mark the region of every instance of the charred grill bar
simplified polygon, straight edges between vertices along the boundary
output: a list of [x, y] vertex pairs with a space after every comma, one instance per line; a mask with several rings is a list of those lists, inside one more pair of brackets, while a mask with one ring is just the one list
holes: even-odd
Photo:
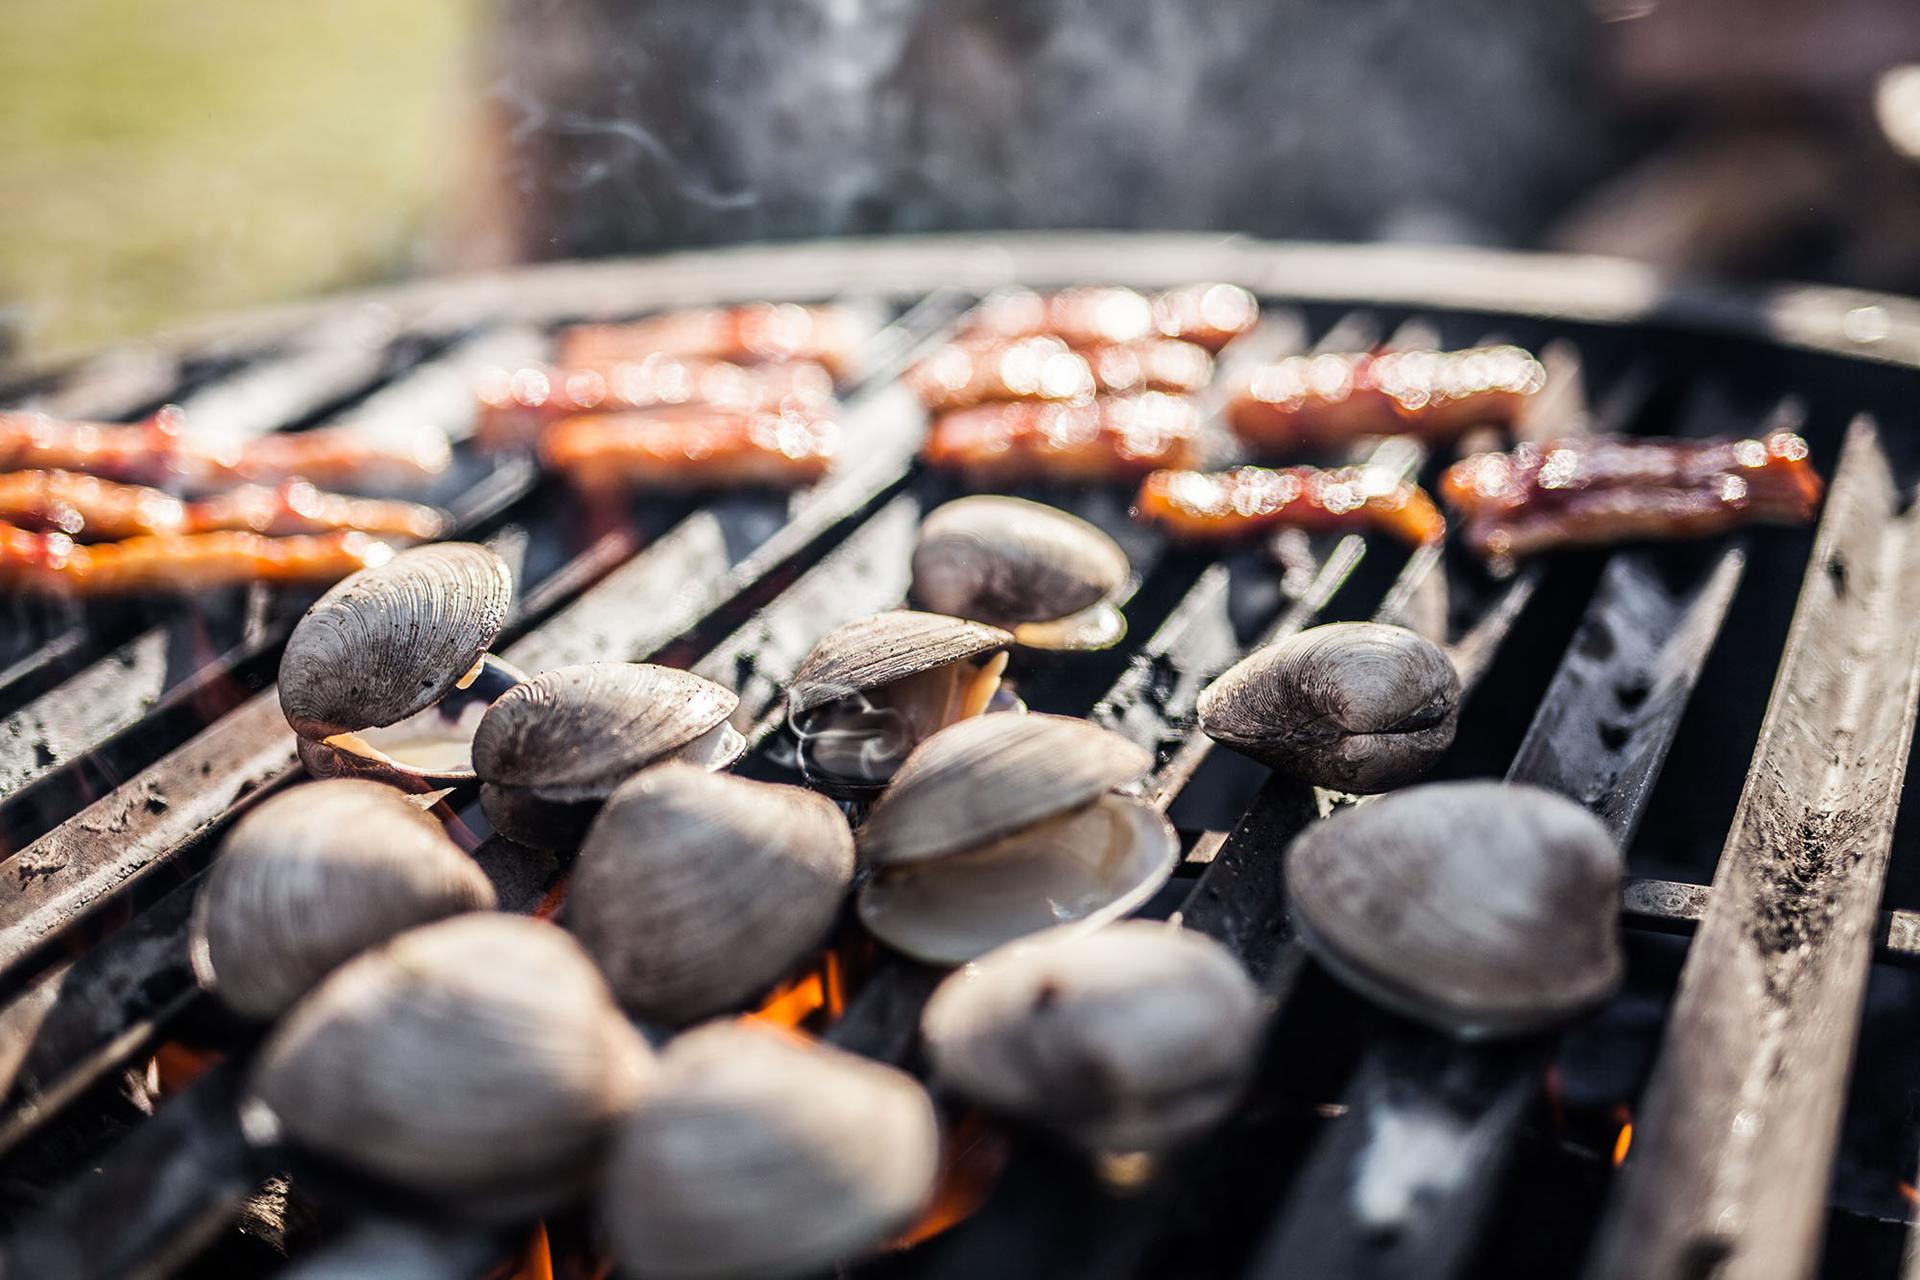
[[[462, 444], [446, 506], [460, 530], [520, 562], [520, 608], [506, 656], [526, 667], [649, 655], [736, 688], [751, 776], [790, 777], [777, 722], [782, 686], [820, 633], [901, 599], [914, 526], [953, 486], [912, 464], [923, 418], [897, 375], [999, 283], [1239, 281], [1270, 298], [1265, 351], [1364, 347], [1394, 319], [1400, 344], [1507, 340], [1575, 356], [1600, 429], [1665, 434], [1756, 433], [1781, 395], [1805, 399], [1817, 463], [1835, 481], [1815, 552], [1804, 535], [1544, 561], [1492, 582], [1456, 546], [1409, 551], [1382, 538], [1298, 541], [1282, 562], [1172, 548], [1131, 525], [1113, 496], [1037, 492], [1121, 537], [1137, 568], [1125, 648], [1025, 672], [1021, 690], [1035, 709], [1090, 716], [1157, 753], [1148, 793], [1190, 836], [1186, 865], [1156, 906], [1228, 945], [1281, 1007], [1253, 1095], [1225, 1130], [1151, 1168], [1096, 1169], [1037, 1135], [1012, 1130], [1007, 1163], [972, 1216], [917, 1247], [863, 1264], [871, 1274], [1246, 1274], [1504, 1275], [1546, 1247], [1517, 1220], [1530, 1198], [1504, 1171], [1517, 1164], [1564, 1192], [1577, 1236], [1554, 1260], [1630, 1273], [1668, 1248], [1781, 1257], [1779, 1274], [1805, 1274], [1826, 1219], [1833, 1274], [1897, 1274], [1901, 1182], [1916, 1164], [1911, 1133], [1886, 1165], [1849, 1151], [1838, 1130], [1872, 946], [1891, 960], [1919, 953], [1894, 810], [1912, 726], [1906, 559], [1920, 318], [1899, 300], [1782, 295], [1752, 302], [1653, 292], [1651, 280], [1614, 266], [1099, 237], [851, 246], [531, 272], [516, 279], [399, 292], [329, 320], [294, 312], [139, 358], [102, 359], [28, 391], [60, 412], [130, 418], [183, 395], [239, 432], [416, 418], [465, 434], [476, 364], [535, 357], [552, 322], [744, 297], [882, 298], [894, 319], [867, 345], [848, 411], [849, 465], [795, 498], [664, 499], [599, 528], [574, 525], [555, 488], [526, 468], [488, 468]], [[0, 1158], [48, 1198], [14, 1206], [1, 1256], [25, 1275], [103, 1275], [182, 1264], [212, 1240], [282, 1156], [244, 1141], [225, 1070], [202, 1077], [83, 1165], [57, 1169], [120, 1072], [182, 1035], [242, 1055], [250, 1037], [207, 1017], [185, 960], [184, 922], [213, 839], [237, 810], [298, 773], [269, 682], [300, 598], [253, 588], [208, 613], [163, 605], [24, 606], [0, 662], [0, 818], [14, 893], [0, 908]], [[1610, 1134], [1593, 1135], [1592, 1098], [1547, 1089], [1665, 995], [1639, 991], [1565, 1040], [1468, 1051], [1372, 1014], [1326, 984], [1289, 933], [1278, 853], [1329, 801], [1216, 754], [1192, 726], [1198, 690], [1255, 642], [1318, 621], [1375, 614], [1446, 643], [1469, 691], [1460, 740], [1442, 773], [1525, 777], [1570, 794], [1635, 843], [1623, 921], [1698, 936], [1644, 1109], [1630, 1076], [1607, 1102], [1645, 1110], [1615, 1205], [1587, 1255]], [[1768, 850], [1766, 812], [1713, 790], [1748, 773], [1738, 732], [1712, 749], [1744, 757], [1691, 787], [1728, 701], [1764, 702], [1782, 644], [1787, 651], [1752, 776], [1788, 780], [1782, 804], [1865, 824], [1819, 844], [1847, 867], [1887, 868], [1893, 895], [1825, 860], [1811, 883]], [[1717, 1099], [1721, 1072], [1772, 1052], [1807, 1073], [1773, 1132], [1790, 1156], [1688, 1142], [1675, 1114]], [[870, 1056], [914, 1064], [916, 1017], [938, 974], [901, 960], [879, 963], [828, 1038]], [[408, 1256], [427, 1274], [472, 1275], [505, 1247], [475, 1234], [367, 1223], [302, 1253], [314, 1269]], [[1748, 933], [1726, 920], [1835, 922], [1794, 936], [1792, 980], [1750, 1005], [1711, 986], [1733, 980]], [[513, 910], [556, 902], [566, 866], [491, 837], [474, 851]], [[1419, 1161], [1387, 1165], [1370, 1135], [1411, 1113], [1445, 1115]], [[1852, 764], [1824, 772], [1782, 766], [1785, 736], [1855, 733]], [[1727, 1227], [1710, 1190], [1736, 1173], [1769, 1210]], [[1670, 1246], [1649, 1212], [1699, 1200], [1698, 1228]], [[1841, 695], [1811, 697], [1835, 655], [1842, 634], [1853, 665]], [[1847, 339], [1846, 313], [1868, 306], [1887, 319], [1868, 345]], [[1437, 465], [1401, 443], [1373, 460], [1430, 475]], [[1752, 1016], [1759, 1049], [1702, 1030]], [[1834, 1150], [1856, 1189], [1827, 1204]], [[1558, 403], [1543, 430], [1586, 420], [1582, 404]], [[1889, 1072], [1871, 1041], [1853, 1074]], [[1858, 1194], [1863, 1168], [1886, 1177], [1876, 1196]], [[1710, 843], [1691, 884], [1677, 866]]]

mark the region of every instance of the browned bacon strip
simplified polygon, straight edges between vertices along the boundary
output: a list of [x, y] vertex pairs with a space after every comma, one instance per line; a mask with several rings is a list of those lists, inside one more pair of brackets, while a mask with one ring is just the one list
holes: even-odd
[[556, 363], [566, 368], [602, 368], [622, 362], [637, 361], [658, 353], [745, 363], [807, 361], [826, 366], [838, 380], [850, 376], [866, 329], [856, 312], [841, 307], [756, 303], [726, 308], [675, 311], [631, 322], [572, 326], [561, 335]]
[[194, 435], [178, 410], [169, 408], [141, 423], [129, 425], [60, 420], [33, 413], [0, 412], [0, 470], [34, 469], [76, 471], [126, 481], [207, 490], [247, 481], [272, 483], [299, 478], [330, 487], [401, 487], [421, 484], [444, 471], [451, 461], [450, 446], [443, 432], [420, 430], [385, 438], [345, 427], [237, 439]]
[[752, 413], [693, 407], [566, 418], [549, 426], [541, 436], [540, 450], [543, 463], [585, 490], [674, 489], [759, 485], [793, 488], [813, 482], [825, 474], [838, 451], [841, 430], [833, 419], [797, 410], [775, 413]]
[[964, 339], [942, 346], [909, 373], [907, 380], [929, 410], [943, 412], [989, 402], [1016, 400], [1078, 401], [1091, 398], [1096, 392], [1127, 393], [1148, 390], [1191, 394], [1205, 386], [1212, 373], [1212, 357], [1205, 348], [1186, 341], [1154, 338], [1074, 349], [1052, 334], [1011, 339], [983, 338]]
[[1761, 439], [1726, 439], [1698, 442], [1598, 437], [1478, 455], [1454, 464], [1443, 477], [1441, 489], [1447, 504], [1467, 518], [1465, 536], [1470, 545], [1491, 558], [1504, 561], [1559, 546], [1602, 545], [1628, 540], [1698, 538], [1752, 523], [1804, 524], [1814, 516], [1825, 486], [1809, 462], [1806, 441], [1783, 430]]
[[1416, 434], [1434, 442], [1449, 440], [1478, 425], [1509, 427], [1526, 401], [1545, 387], [1545, 368], [1529, 353], [1512, 345], [1449, 351], [1425, 350], [1295, 356], [1255, 369], [1229, 399], [1228, 420], [1237, 437], [1267, 454], [1336, 446], [1363, 435]]
[[149, 534], [179, 534], [233, 529], [273, 535], [358, 531], [393, 540], [420, 541], [438, 536], [445, 524], [444, 513], [412, 503], [351, 497], [324, 492], [301, 480], [277, 486], [245, 486], [190, 503], [149, 487], [123, 484], [69, 471], [23, 471], [0, 474], [0, 522], [99, 541]]
[[729, 361], [657, 353], [639, 360], [621, 361], [603, 368], [530, 367], [492, 370], [479, 381], [476, 443], [487, 449], [515, 448], [533, 443], [546, 423], [570, 416], [689, 404], [741, 411], [775, 411], [792, 406], [818, 412], [834, 404], [834, 378], [824, 365], [804, 360], [745, 365]]
[[1155, 337], [1179, 339], [1216, 351], [1257, 324], [1260, 306], [1251, 293], [1237, 286], [1205, 282], [1150, 295], [1119, 287], [1082, 287], [1046, 295], [1024, 290], [997, 295], [982, 308], [968, 332], [974, 335], [1010, 338], [1051, 334], [1077, 348], [1138, 341]]
[[1083, 403], [1015, 402], [982, 405], [950, 412], [936, 420], [921, 453], [926, 462], [937, 469], [958, 471], [975, 483], [1044, 482], [1102, 482], [1132, 480], [1157, 468], [1188, 464], [1201, 419], [1191, 399], [1151, 391], [1136, 396], [1104, 396]]
[[329, 582], [368, 566], [382, 563], [394, 553], [388, 544], [358, 532], [274, 537], [239, 531], [141, 536], [95, 545], [78, 544], [63, 533], [38, 533], [0, 523], [0, 590], [35, 594], [97, 596], [146, 592], [181, 592], [253, 582]]
[[1415, 545], [1437, 540], [1445, 534], [1446, 521], [1425, 491], [1384, 466], [1355, 466], [1330, 469], [1303, 467], [1276, 469], [1247, 466], [1216, 473], [1171, 470], [1154, 472], [1143, 482], [1135, 504], [1135, 516], [1161, 527], [1180, 542], [1215, 543], [1238, 540], [1288, 526], [1314, 532], [1384, 532]]

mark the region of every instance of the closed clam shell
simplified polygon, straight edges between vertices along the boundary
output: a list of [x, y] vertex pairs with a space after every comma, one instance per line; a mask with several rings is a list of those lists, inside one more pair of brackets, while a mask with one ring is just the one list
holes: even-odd
[[263, 1020], [278, 1015], [341, 963], [406, 929], [461, 912], [492, 909], [495, 890], [477, 865], [449, 838], [440, 823], [388, 787], [365, 781], [336, 780], [300, 786], [264, 801], [241, 818], [226, 837], [196, 902], [190, 928], [191, 956], [201, 983], [237, 1011]]
[[1024, 716], [988, 715], [956, 723], [925, 740], [907, 759], [857, 835], [860, 852], [874, 866], [891, 867], [938, 858], [989, 844], [1033, 825], [1088, 805], [1110, 789], [1141, 777], [1153, 764], [1151, 753], [1116, 734], [1079, 719], [1031, 713]]
[[654, 1068], [645, 1042], [620, 1013], [593, 963], [566, 932], [544, 921], [476, 912], [411, 930], [343, 965], [289, 1012], [262, 1048], [251, 1070], [246, 1114], [251, 1131], [279, 1134], [336, 1163], [442, 1201], [462, 1216], [515, 1220], [565, 1202], [600, 1175], [618, 1119], [631, 1107]]
[[949, 976], [934, 993], [922, 1017], [923, 1036], [935, 1077], [942, 1085], [984, 1105], [1060, 1130], [1095, 1148], [1126, 1151], [1161, 1148], [1194, 1135], [1229, 1114], [1251, 1072], [1267, 1010], [1237, 959], [1207, 937], [1159, 923], [1124, 921], [1090, 932], [1068, 928], [1040, 933], [995, 950]]
[[502, 628], [512, 606], [513, 584], [508, 566], [490, 549], [469, 543], [442, 543], [403, 551], [381, 566], [359, 571], [336, 584], [309, 609], [292, 632], [281, 663], [278, 685], [282, 709], [297, 734], [310, 740], [395, 723], [437, 702], [470, 673]]
[[739, 1021], [706, 1026], [674, 1040], [663, 1055], [660, 1081], [624, 1123], [603, 1193], [602, 1210], [625, 1275], [672, 1278], [801, 1276], [828, 1268], [885, 1240], [907, 1224], [932, 1191], [938, 1166], [939, 1134], [932, 1104], [921, 1086], [904, 1072], [751, 1022]]
[[799, 788], [758, 782], [666, 763], [637, 774], [607, 801], [582, 846], [567, 910], [567, 923], [598, 962], [624, 1006], [647, 1019], [676, 1027], [744, 1003], [783, 976], [821, 943], [832, 926], [855, 869], [853, 840], [843, 815], [829, 800]]
[[787, 688], [790, 712], [801, 713], [856, 692], [866, 691], [961, 660], [980, 657], [1011, 645], [1014, 637], [1001, 629], [947, 615], [895, 609], [840, 626], [824, 636], [802, 662]]
[[1081, 627], [1059, 630], [1040, 625], [1077, 617], [1111, 600], [1127, 583], [1131, 569], [1123, 549], [1097, 527], [1066, 512], [1028, 500], [995, 495], [977, 495], [957, 499], [936, 509], [923, 521], [912, 561], [911, 598], [928, 609], [1011, 629], [1020, 640], [1040, 647], [1091, 648], [1114, 643], [1124, 631], [1124, 622], [1110, 605]]
[[1230, 668], [1202, 693], [1198, 706], [1201, 728], [1211, 737], [1278, 770], [1313, 783], [1350, 792], [1373, 793], [1402, 785], [1423, 773], [1453, 742], [1461, 689], [1455, 668], [1442, 649], [1409, 629], [1374, 623], [1337, 623], [1312, 628], [1254, 652]]
[[550, 669], [505, 692], [490, 705], [473, 738], [474, 771], [484, 782], [523, 788], [546, 800], [570, 801], [603, 798], [640, 768], [671, 755], [724, 724], [739, 703], [733, 691], [689, 672], [651, 664], [602, 662]]
[[1501, 783], [1475, 782], [1422, 785], [1342, 812], [1302, 833], [1287, 850], [1286, 881], [1302, 937], [1330, 971], [1385, 1007], [1463, 1038], [1517, 1035], [1554, 1025], [1603, 1000], [1617, 986], [1623, 968], [1616, 927], [1622, 858], [1614, 840], [1596, 818], [1571, 800], [1537, 788]]

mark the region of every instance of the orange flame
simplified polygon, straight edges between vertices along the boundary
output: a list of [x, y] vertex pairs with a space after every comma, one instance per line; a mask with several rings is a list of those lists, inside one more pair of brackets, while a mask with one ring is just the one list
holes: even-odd
[[1897, 1183], [1897, 1187], [1901, 1195], [1912, 1205], [1920, 1206], [1920, 1190], [1907, 1181], [1902, 1180]]
[[1611, 1157], [1613, 1166], [1618, 1167], [1624, 1162], [1630, 1150], [1633, 1138], [1633, 1125], [1630, 1111], [1624, 1106], [1615, 1108], [1615, 1116], [1621, 1126], [1614, 1144]]
[[148, 1092], [157, 1098], [176, 1095], [221, 1061], [224, 1055], [214, 1051], [197, 1049], [169, 1040], [158, 1047], [147, 1065], [146, 1078]]
[[778, 986], [759, 1008], [746, 1016], [788, 1029], [796, 1030], [827, 1024], [838, 1018], [845, 1008], [844, 974], [841, 959], [835, 950], [829, 949], [823, 953], [819, 962]]
[[974, 1111], [960, 1117], [943, 1148], [936, 1190], [918, 1220], [885, 1247], [901, 1251], [938, 1235], [971, 1217], [986, 1200], [1007, 1159], [1008, 1145], [1005, 1136]]
[[530, 1235], [518, 1265], [508, 1275], [507, 1280], [554, 1280], [552, 1251], [545, 1223], [541, 1221], [536, 1223]]

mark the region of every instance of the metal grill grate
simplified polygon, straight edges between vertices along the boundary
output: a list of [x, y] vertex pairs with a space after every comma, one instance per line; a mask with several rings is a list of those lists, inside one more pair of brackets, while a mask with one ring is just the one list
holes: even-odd
[[[812, 492], [637, 504], [620, 519], [592, 524], [532, 469], [461, 454], [440, 502], [517, 567], [521, 601], [504, 654], [521, 667], [641, 657], [686, 666], [738, 689], [751, 775], [790, 777], [777, 723], [783, 682], [820, 633], [900, 600], [917, 519], [956, 490], [911, 462], [924, 419], [897, 375], [994, 282], [1240, 280], [1269, 300], [1253, 350], [1510, 339], [1540, 349], [1570, 392], [1523, 427], [1714, 435], [1798, 420], [1833, 486], [1820, 528], [1698, 546], [1562, 556], [1495, 583], [1455, 547], [1416, 553], [1356, 538], [1298, 542], [1282, 570], [1253, 552], [1216, 558], [1168, 547], [1127, 521], [1124, 495], [1034, 491], [1119, 537], [1139, 573], [1123, 648], [1030, 666], [1020, 688], [1034, 709], [1089, 716], [1158, 752], [1150, 790], [1189, 842], [1184, 868], [1154, 906], [1233, 948], [1279, 1008], [1254, 1096], [1222, 1133], [1127, 1181], [1020, 1132], [979, 1211], [931, 1241], [855, 1268], [875, 1275], [1266, 1275], [1705, 1274], [1806, 1275], [1823, 1257], [1830, 1275], [1897, 1275], [1917, 1138], [1902, 1101], [1920, 1082], [1920, 1042], [1885, 1023], [1918, 1008], [1920, 851], [1897, 810], [1913, 720], [1920, 554], [1911, 516], [1920, 360], [1899, 302], [1784, 295], [1748, 303], [1649, 291], [1626, 269], [1179, 240], [1076, 239], [812, 248], [599, 268], [566, 267], [273, 317], [169, 351], [115, 354], [28, 389], [58, 411], [132, 417], [169, 398], [234, 431], [290, 430], [337, 421], [470, 430], [473, 370], [539, 352], [543, 329], [566, 319], [749, 297], [841, 297], [886, 315], [847, 409], [850, 463]], [[243, 1055], [247, 1038], [195, 994], [183, 938], [197, 876], [233, 813], [299, 773], [270, 679], [303, 597], [257, 589], [182, 606], [11, 607], [0, 643], [0, 820], [10, 892], [0, 899], [0, 1164], [13, 1191], [2, 1258], [21, 1276], [161, 1274], [199, 1259], [286, 1158], [241, 1133], [234, 1063], [214, 1069], [142, 1120], [113, 1105], [119, 1074], [171, 1038]], [[1470, 694], [1445, 776], [1509, 775], [1574, 796], [1630, 843], [1628, 990], [1565, 1038], [1467, 1050], [1365, 1009], [1318, 975], [1289, 929], [1278, 852], [1328, 801], [1217, 752], [1191, 726], [1198, 690], [1248, 647], [1318, 621], [1373, 616], [1410, 624], [1448, 645]], [[876, 960], [829, 1039], [912, 1068], [917, 1011], [939, 974], [898, 960]], [[313, 1256], [360, 1267], [407, 1250], [425, 1274], [477, 1275], [501, 1255], [486, 1237], [365, 1221], [328, 1223]], [[489, 837], [474, 850], [511, 910], [534, 911], [564, 881], [565, 866]], [[1889, 313], [1877, 346], [1853, 352], [1844, 316], [1868, 305]], [[1639, 1108], [1637, 1152], [1623, 1177], [1607, 1174], [1623, 1108]], [[1400, 440], [1373, 460], [1429, 475], [1439, 464]], [[1751, 1081], [1787, 1077], [1756, 1105]]]

